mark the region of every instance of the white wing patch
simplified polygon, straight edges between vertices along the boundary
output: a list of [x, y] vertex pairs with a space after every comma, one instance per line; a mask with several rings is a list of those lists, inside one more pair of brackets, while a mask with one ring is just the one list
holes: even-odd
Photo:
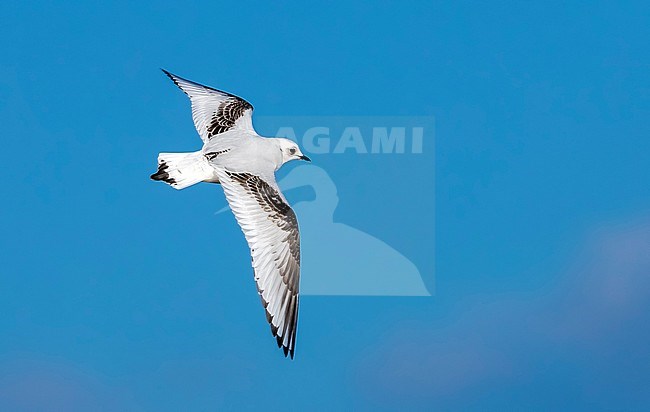
[[195, 126], [204, 143], [215, 136], [232, 129], [248, 130], [253, 131], [252, 120], [253, 106], [245, 100], [232, 94], [209, 87], [180, 77], [168, 72], [163, 69], [163, 71], [190, 99], [192, 107], [192, 115]]
[[279, 347], [283, 348], [285, 355], [294, 356], [299, 301], [300, 259], [300, 238], [297, 220], [294, 212], [284, 199], [274, 181], [268, 182], [260, 177], [249, 173], [235, 173], [225, 170], [218, 170], [218, 174], [230, 206], [247, 240], [251, 253], [255, 279], [271, 330], [277, 341]]

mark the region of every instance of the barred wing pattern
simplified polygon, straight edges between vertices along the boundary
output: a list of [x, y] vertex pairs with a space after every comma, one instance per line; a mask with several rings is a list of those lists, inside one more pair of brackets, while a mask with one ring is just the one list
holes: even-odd
[[298, 224], [295, 214], [281, 194], [273, 179], [267, 179], [248, 173], [236, 173], [219, 169], [218, 174], [229, 204], [247, 240], [251, 253], [255, 279], [271, 330], [279, 346], [283, 348], [285, 355], [294, 356], [299, 300], [300, 259], [300, 238]]
[[192, 115], [195, 126], [204, 143], [217, 135], [232, 129], [239, 129], [253, 131], [252, 120], [253, 106], [242, 98], [177, 76], [163, 69], [163, 71], [190, 99], [192, 107]]

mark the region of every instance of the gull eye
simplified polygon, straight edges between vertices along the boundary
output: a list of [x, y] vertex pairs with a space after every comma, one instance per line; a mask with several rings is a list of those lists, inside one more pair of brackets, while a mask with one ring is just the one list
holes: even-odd
[[289, 151], [291, 155], [294, 155], [296, 153], [296, 149], [295, 148], [291, 148]]

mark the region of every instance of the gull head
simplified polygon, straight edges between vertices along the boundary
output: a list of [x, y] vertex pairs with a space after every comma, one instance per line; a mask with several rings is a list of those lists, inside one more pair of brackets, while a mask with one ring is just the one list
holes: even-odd
[[279, 146], [280, 150], [282, 154], [282, 164], [292, 160], [300, 160], [311, 161], [309, 157], [305, 156], [301, 151], [297, 143], [291, 140], [283, 138], [277, 138], [276, 140]]

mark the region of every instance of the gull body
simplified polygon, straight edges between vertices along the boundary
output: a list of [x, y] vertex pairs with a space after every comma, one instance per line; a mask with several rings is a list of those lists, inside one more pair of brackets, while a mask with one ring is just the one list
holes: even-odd
[[[304, 157], [296, 143], [290, 140], [282, 138], [263, 137], [253, 133], [233, 131], [224, 133], [224, 136], [207, 142], [202, 149], [203, 153], [214, 167], [225, 167], [231, 170], [258, 173], [267, 173], [271, 171], [275, 172], [286, 162]], [[290, 153], [291, 149], [295, 150], [295, 155]], [[216, 153], [216, 157], [209, 154]]]

